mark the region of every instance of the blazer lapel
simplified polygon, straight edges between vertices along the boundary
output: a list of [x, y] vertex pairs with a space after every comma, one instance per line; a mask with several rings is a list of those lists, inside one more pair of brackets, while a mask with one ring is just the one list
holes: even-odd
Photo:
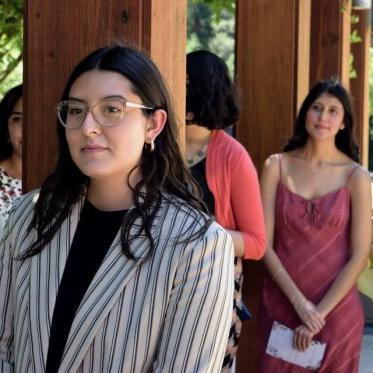
[[[125, 257], [121, 250], [121, 245], [118, 234], [88, 289], [77, 312], [70, 331], [59, 371], [62, 372], [74, 372], [78, 369], [98, 330], [127, 284], [131, 279], [139, 265], [145, 260], [149, 250], [149, 242], [143, 233], [131, 242], [131, 249], [137, 260], [131, 260]], [[138, 225], [134, 224], [131, 230], [131, 235], [136, 232]]]
[[42, 250], [40, 254], [36, 255], [31, 258], [30, 284], [29, 301], [30, 306], [29, 310], [30, 316], [30, 335], [34, 369], [35, 372], [41, 372], [45, 370], [45, 364], [49, 345], [50, 329], [56, 297], [70, 247], [74, 236], [78, 221], [82, 204], [82, 201], [75, 205], [72, 211], [62, 224], [60, 229], [49, 245]]

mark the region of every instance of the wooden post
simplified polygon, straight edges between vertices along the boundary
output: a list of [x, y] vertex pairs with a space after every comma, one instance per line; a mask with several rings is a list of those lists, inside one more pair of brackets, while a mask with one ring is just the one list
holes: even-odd
[[275, 2], [268, 0], [256, 0], [250, 1], [238, 0], [237, 7], [236, 73], [236, 81], [241, 93], [241, 120], [236, 130], [237, 138], [246, 146], [256, 165], [259, 169], [268, 155], [279, 150], [291, 133], [293, 120], [299, 104], [308, 91], [309, 49], [310, 1], [280, 0]]
[[40, 185], [55, 164], [57, 143], [55, 105], [59, 100], [68, 75], [79, 60], [95, 49], [117, 41], [126, 41], [148, 51], [166, 78], [175, 99], [178, 118], [183, 121], [185, 110], [185, 54], [186, 32], [186, 0], [128, 0], [124, 2], [120, 0], [62, 0], [58, 1], [38, 0], [25, 1], [25, 32], [24, 37], [25, 51], [24, 55], [25, 67], [25, 95], [24, 114], [26, 126], [24, 136], [24, 161], [23, 178], [24, 192]]
[[350, 32], [351, 28], [350, 20], [351, 10], [351, 2], [348, 0], [312, 0], [311, 27], [311, 45], [310, 66], [310, 85], [313, 86], [317, 81], [335, 76], [339, 78], [347, 89], [349, 85]]
[[[310, 0], [237, 0], [236, 80], [241, 94], [241, 119], [236, 130], [238, 140], [245, 145], [259, 171], [265, 159], [272, 153], [279, 152], [285, 141], [290, 137], [294, 118], [299, 105], [308, 91], [310, 16]], [[256, 324], [255, 319], [243, 323], [243, 330], [238, 351], [237, 372], [257, 372], [257, 343]], [[245, 268], [245, 277], [243, 293], [244, 302], [248, 305], [255, 317], [259, 300], [262, 276], [264, 269], [261, 263], [250, 262]]]
[[350, 79], [350, 90], [354, 100], [354, 105], [356, 113], [356, 137], [360, 147], [362, 164], [366, 167], [368, 166], [369, 128], [369, 55], [371, 35], [371, 29], [369, 12], [364, 10], [353, 10], [351, 13], [359, 18], [359, 22], [352, 26], [352, 30], [357, 30], [357, 34], [362, 38], [361, 42], [351, 44], [351, 53], [353, 57], [353, 67], [357, 73], [356, 78]]

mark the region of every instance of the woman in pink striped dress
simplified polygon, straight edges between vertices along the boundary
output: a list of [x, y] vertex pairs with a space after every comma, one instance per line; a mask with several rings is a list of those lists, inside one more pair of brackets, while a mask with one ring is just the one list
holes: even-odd
[[259, 316], [261, 358], [260, 363], [261, 372], [269, 373], [274, 372], [298, 373], [310, 370], [266, 354], [266, 348], [274, 320], [294, 330], [293, 348], [302, 351], [306, 350], [313, 339], [326, 343], [326, 349], [318, 373], [351, 373], [358, 372], [359, 357], [364, 323], [363, 311], [355, 284], [358, 277], [367, 264], [371, 235], [371, 203], [370, 180], [368, 172], [359, 165], [358, 149], [352, 136], [354, 122], [351, 101], [347, 92], [337, 80], [320, 81], [311, 89], [302, 106], [295, 124], [294, 135], [285, 146], [283, 153], [270, 156], [265, 162], [261, 183], [268, 247], [264, 258], [269, 274], [265, 282]]

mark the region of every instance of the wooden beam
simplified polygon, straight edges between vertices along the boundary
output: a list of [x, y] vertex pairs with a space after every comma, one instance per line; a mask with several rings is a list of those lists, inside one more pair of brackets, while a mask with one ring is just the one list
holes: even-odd
[[311, 27], [311, 42], [310, 69], [310, 85], [312, 86], [320, 80], [329, 78], [335, 76], [339, 78], [347, 89], [349, 85], [350, 32], [351, 28], [350, 20], [351, 10], [351, 2], [348, 0], [312, 0]]
[[78, 61], [95, 49], [117, 41], [125, 41], [149, 51], [165, 77], [175, 98], [178, 118], [182, 121], [184, 117], [185, 91], [186, 0], [128, 0], [124, 2], [120, 0], [64, 0], [51, 2], [47, 0], [31, 0], [25, 2], [25, 32], [24, 37], [25, 51], [24, 55], [25, 67], [25, 101], [24, 114], [26, 126], [24, 136], [23, 186], [25, 191], [39, 186], [54, 166], [56, 158], [56, 117], [54, 109], [61, 96], [64, 85], [69, 74]]
[[353, 10], [351, 13], [359, 18], [359, 22], [352, 26], [352, 30], [356, 30], [358, 35], [362, 38], [361, 42], [351, 44], [351, 53], [353, 57], [353, 67], [357, 74], [356, 78], [350, 79], [350, 90], [354, 100], [354, 105], [356, 112], [356, 136], [360, 147], [362, 164], [368, 168], [369, 127], [369, 58], [371, 31], [369, 12], [364, 10]]
[[[241, 119], [236, 130], [237, 138], [248, 150], [256, 166], [260, 170], [265, 159], [271, 154], [280, 151], [284, 143], [291, 135], [293, 122], [297, 109], [309, 89], [308, 78], [309, 73], [310, 29], [310, 0], [237, 0], [236, 43], [236, 82], [241, 94]], [[258, 371], [257, 338], [255, 319], [243, 323], [243, 329], [238, 351], [237, 372], [254, 372]], [[257, 312], [264, 268], [261, 263], [245, 263], [243, 295], [244, 300], [255, 316]]]

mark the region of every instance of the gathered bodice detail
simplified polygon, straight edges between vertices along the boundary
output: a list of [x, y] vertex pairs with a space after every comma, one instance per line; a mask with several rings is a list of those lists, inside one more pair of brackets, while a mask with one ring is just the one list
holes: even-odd
[[[296, 281], [304, 284], [304, 291], [312, 287], [312, 294], [308, 294], [316, 301], [323, 296], [337, 275], [349, 259], [350, 255], [350, 190], [346, 187], [342, 187], [336, 190], [313, 199], [307, 199], [302, 196], [291, 191], [284, 183], [280, 181], [277, 190], [275, 212], [276, 223], [275, 228], [275, 239], [274, 246], [277, 254], [286, 267], [289, 274]], [[324, 279], [319, 286], [315, 288], [314, 284], [319, 282], [319, 275]], [[308, 280], [303, 280], [306, 270]], [[314, 270], [309, 271], [310, 267]]]
[[295, 223], [302, 219], [302, 224], [306, 222], [318, 227], [324, 223], [334, 226], [342, 226], [348, 223], [350, 216], [350, 192], [348, 187], [344, 186], [316, 198], [308, 199], [292, 191], [281, 181], [278, 184], [276, 199], [276, 222], [287, 224], [289, 221]]

